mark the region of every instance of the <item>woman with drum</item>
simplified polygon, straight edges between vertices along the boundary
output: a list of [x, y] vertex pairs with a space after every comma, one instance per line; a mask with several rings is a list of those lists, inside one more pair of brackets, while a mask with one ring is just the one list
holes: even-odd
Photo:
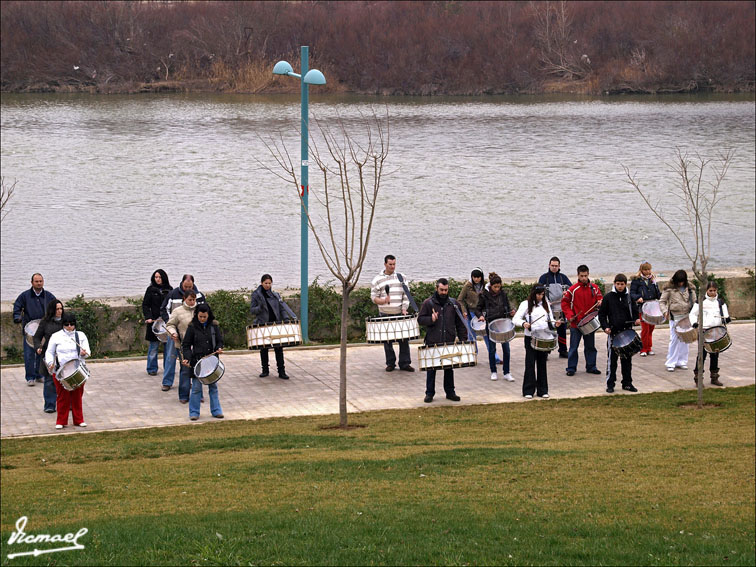
[[[268, 274], [264, 274], [261, 279], [261, 283], [253, 293], [251, 299], [250, 313], [255, 316], [254, 325], [263, 325], [269, 323], [279, 323], [286, 319], [296, 319], [296, 316], [286, 303], [282, 300], [280, 295], [272, 290], [272, 277]], [[278, 377], [282, 379], [290, 379], [285, 371], [284, 355], [282, 346], [273, 346], [277, 365]], [[269, 347], [262, 346], [260, 352], [262, 371], [259, 377], [263, 378], [269, 376]]]
[[[182, 344], [183, 358], [182, 363], [183, 369], [188, 368], [192, 375], [191, 395], [189, 401], [189, 412], [190, 420], [194, 421], [199, 418], [203, 384], [194, 373], [195, 366], [200, 359], [210, 355], [221, 354], [223, 350], [223, 337], [217, 322], [207, 304], [201, 304], [196, 307], [191, 323], [187, 327]], [[224, 418], [219, 400], [217, 381], [208, 385], [210, 404], [210, 410], [213, 417], [220, 419]]]
[[[164, 270], [158, 269], [152, 275], [150, 284], [146, 290], [142, 304], [142, 309], [146, 327], [145, 338], [149, 343], [147, 358], [147, 366], [146, 371], [151, 376], [157, 375], [158, 371], [158, 357], [160, 342], [153, 331], [152, 327], [155, 321], [160, 318], [160, 309], [162, 304], [166, 297], [172, 290], [167, 274]], [[165, 346], [163, 362], [165, 367]]]
[[[166, 326], [166, 328], [179, 349], [181, 348], [181, 342], [194, 316], [194, 312], [197, 305], [197, 294], [193, 290], [185, 291], [182, 304], [172, 310]], [[178, 396], [180, 403], [185, 404], [189, 402], [191, 386], [191, 369], [186, 367], [182, 360], [182, 364], [179, 375], [179, 381]], [[168, 385], [163, 385], [162, 390], [167, 391], [172, 387]]]
[[49, 372], [53, 375], [57, 396], [57, 412], [56, 429], [61, 429], [67, 425], [69, 412], [73, 413], [73, 422], [75, 426], [86, 427], [83, 416], [82, 397], [84, 388], [83, 383], [71, 392], [60, 383], [61, 378], [58, 374], [67, 363], [75, 361], [79, 364], [83, 364], [83, 360], [90, 355], [88, 339], [83, 332], [76, 331], [76, 315], [69, 312], [64, 312], [61, 317], [63, 329], [51, 335], [45, 354], [45, 361]]
[[[471, 323], [475, 317], [475, 311], [477, 307], [480, 294], [484, 291], [486, 284], [482, 270], [479, 268], [474, 268], [471, 273], [471, 279], [463, 285], [457, 300], [461, 307], [465, 319], [465, 323], [468, 329], [469, 340], [476, 341], [476, 333], [472, 328]], [[488, 333], [483, 336], [487, 349], [490, 349]], [[475, 347], [478, 353], [477, 341]]]
[[552, 349], [557, 347], [557, 335], [554, 329], [562, 324], [560, 320], [555, 322], [549, 303], [545, 298], [546, 287], [541, 284], [535, 284], [531, 290], [527, 299], [520, 304], [513, 318], [515, 325], [524, 327], [524, 342], [526, 354], [523, 387], [523, 396], [527, 399], [532, 399], [534, 394], [545, 399], [549, 399], [548, 388], [547, 366], [548, 350], [541, 350], [533, 348], [534, 337], [542, 333], [552, 336], [553, 345]]
[[[716, 282], [709, 280], [706, 290], [706, 297], [703, 301], [703, 326], [705, 333], [718, 327], [722, 327], [721, 336], [716, 338], [723, 338], [727, 333], [724, 325], [731, 321], [727, 305], [718, 297], [718, 287]], [[711, 384], [715, 386], [724, 386], [719, 380], [719, 351], [715, 352], [704, 348], [703, 353], [703, 362], [704, 364], [708, 353], [710, 357], [710, 374]], [[695, 303], [689, 315], [693, 328], [698, 328], [699, 304]], [[703, 372], [703, 365], [697, 356], [694, 372], [694, 378], [696, 385]], [[729, 347], [729, 343], [725, 342], [725, 348]], [[711, 347], [707, 337], [707, 346]]]
[[687, 318], [696, 300], [696, 291], [688, 285], [687, 274], [685, 270], [677, 270], [664, 289], [660, 301], [661, 312], [669, 319], [670, 335], [666, 365], [667, 371], [673, 372], [677, 367], [687, 371], [687, 364], [689, 353], [689, 345], [680, 339], [675, 329], [681, 320]]
[[[640, 312], [658, 310], [658, 314], [661, 315], [661, 311], [658, 305], [658, 301], [661, 297], [661, 293], [656, 282], [656, 278], [652, 271], [652, 265], [647, 262], [643, 262], [640, 266], [638, 272], [631, 282], [630, 289], [630, 296], [633, 301], [638, 304]], [[655, 354], [652, 348], [652, 334], [655, 328], [655, 325], [645, 321], [642, 316], [641, 321], [641, 334], [642, 348], [640, 352], [641, 357]], [[644, 303], [649, 303], [645, 307]]]
[[57, 396], [56, 389], [53, 379], [45, 363], [43, 345], [48, 345], [53, 334], [63, 329], [62, 319], [64, 308], [62, 302], [55, 300], [47, 305], [46, 311], [44, 316], [41, 320], [34, 337], [34, 347], [35, 351], [40, 358], [40, 366], [39, 370], [44, 380], [43, 394], [44, 402], [44, 413], [55, 413]]
[[[497, 319], [510, 318], [515, 312], [511, 308], [506, 292], [502, 290], [502, 281], [500, 276], [492, 271], [489, 275], [489, 289], [479, 293], [475, 314], [481, 321], [485, 320], [488, 326]], [[504, 379], [510, 382], [515, 381], [510, 372], [510, 347], [508, 342], [502, 342], [502, 360]], [[491, 377], [494, 381], [498, 379], [496, 368], [496, 344], [489, 336], [488, 348]]]

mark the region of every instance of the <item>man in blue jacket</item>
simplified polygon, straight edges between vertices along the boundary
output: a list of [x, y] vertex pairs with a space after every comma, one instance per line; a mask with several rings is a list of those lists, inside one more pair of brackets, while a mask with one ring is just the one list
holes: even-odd
[[[23, 337], [23, 329], [27, 323], [33, 320], [42, 319], [49, 303], [56, 301], [56, 297], [44, 289], [44, 278], [40, 273], [34, 273], [31, 279], [32, 287], [19, 295], [14, 304], [13, 313], [13, 323], [21, 324]], [[25, 339], [22, 339], [26, 381], [28, 386], [34, 386], [35, 381], [43, 382], [43, 378], [38, 370], [42, 356], [37, 354], [35, 349], [29, 345]]]
[[[561, 304], [561, 300], [565, 291], [572, 285], [568, 277], [563, 274], [560, 270], [561, 263], [559, 258], [555, 256], [550, 259], [549, 266], [549, 271], [541, 275], [538, 282], [546, 287], [546, 295], [555, 317], [563, 319]], [[568, 358], [568, 353], [566, 338], [566, 332], [568, 325], [561, 325], [557, 327], [558, 341], [558, 352], [560, 358]]]

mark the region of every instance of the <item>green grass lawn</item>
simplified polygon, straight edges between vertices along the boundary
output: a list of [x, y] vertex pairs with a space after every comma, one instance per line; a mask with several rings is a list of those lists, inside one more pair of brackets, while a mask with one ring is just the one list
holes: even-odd
[[[326, 428], [338, 421], [335, 416], [227, 422], [156, 429], [2, 441], [2, 562], [9, 565], [280, 564], [511, 564], [755, 565], [754, 495], [754, 387], [706, 391], [706, 400], [720, 405], [703, 411], [682, 406], [696, 400], [693, 391], [479, 406], [433, 407], [352, 415], [351, 422], [365, 427], [346, 431]], [[90, 531], [79, 540], [87, 549], [8, 560], [7, 554], [35, 549], [33, 544], [7, 544], [18, 517], [28, 516], [27, 534], [64, 534], [85, 527]]]

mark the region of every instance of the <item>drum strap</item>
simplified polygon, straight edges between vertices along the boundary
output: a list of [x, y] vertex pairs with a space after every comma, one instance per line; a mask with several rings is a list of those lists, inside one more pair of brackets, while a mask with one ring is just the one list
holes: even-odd
[[408, 298], [410, 305], [416, 313], [420, 311], [408, 287], [404, 281], [403, 276], [397, 272], [397, 277], [402, 285], [404, 291]]
[[211, 337], [212, 351], [215, 352], [216, 348], [216, 343], [215, 326], [211, 326]]
[[75, 331], [75, 338], [77, 354], [77, 358], [80, 358], [80, 344], [79, 335], [78, 331]]

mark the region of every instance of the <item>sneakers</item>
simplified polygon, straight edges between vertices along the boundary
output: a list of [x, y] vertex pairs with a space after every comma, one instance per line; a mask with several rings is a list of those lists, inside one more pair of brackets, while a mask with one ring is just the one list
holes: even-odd
[[64, 425], [60, 424], [56, 424], [55, 427], [57, 429], [63, 429], [64, 427]]
[[528, 395], [524, 395], [524, 398], [529, 400], [534, 398], [533, 397], [531, 394], [526, 394]]
[[571, 370], [567, 370], [566, 373], [567, 376], [573, 376], [575, 375], [575, 371]]
[[638, 391], [636, 387], [631, 384], [630, 385], [626, 385], [622, 386], [622, 389], [626, 391], [632, 392], [636, 392]]
[[198, 417], [200, 416], [190, 416], [190, 420], [194, 421], [198, 420]]
[[673, 372], [675, 371], [675, 367], [666, 367], [667, 371], [669, 372]]
[[682, 364], [684, 365], [678, 365], [677, 367], [682, 369], [683, 370], [687, 370], [688, 368], [687, 364]]
[[648, 354], [647, 352], [641, 352], [639, 353], [641, 357], [645, 357], [649, 355]]
[[27, 382], [27, 386], [31, 387], [35, 386], [35, 380], [28, 380]]
[[163, 385], [161, 389], [165, 392], [170, 390], [171, 386]]
[[218, 415], [213, 415], [214, 418], [220, 419], [224, 419], [224, 415], [222, 414], [216, 414]]
[[496, 372], [492, 372], [494, 373], [491, 373], [491, 380], [494, 381], [498, 380], [498, 376]]
[[44, 409], [44, 412], [49, 414], [54, 413], [56, 413], [56, 410], [54, 409], [46, 408], [48, 409]]
[[452, 401], [460, 401], [461, 399], [458, 395], [454, 394], [450, 394], [452, 395], [446, 395], [446, 398]]
[[83, 423], [75, 424], [79, 427], [87, 427], [87, 424], [85, 422], [81, 422]]
[[608, 393], [614, 393], [615, 389], [614, 390], [614, 386], [607, 386], [606, 391]]
[[156, 376], [157, 374], [157, 372], [148, 372], [148, 375], [152, 376]]
[[513, 382], [516, 380], [512, 377], [511, 373], [508, 373], [504, 375], [504, 379], [509, 382]]
[[186, 404], [190, 401], [189, 400], [183, 399], [179, 399], [179, 402], [182, 404]]
[[426, 395], [424, 399], [424, 403], [431, 403], [433, 400], [433, 396], [427, 395]]
[[415, 369], [410, 365], [408, 365], [404, 367], [400, 367], [400, 370], [407, 372], [415, 372]]
[[548, 393], [546, 393], [540, 396], [543, 399], [549, 399], [550, 397]]
[[651, 350], [647, 353], [650, 355], [655, 355], [656, 353], [652, 350]]

